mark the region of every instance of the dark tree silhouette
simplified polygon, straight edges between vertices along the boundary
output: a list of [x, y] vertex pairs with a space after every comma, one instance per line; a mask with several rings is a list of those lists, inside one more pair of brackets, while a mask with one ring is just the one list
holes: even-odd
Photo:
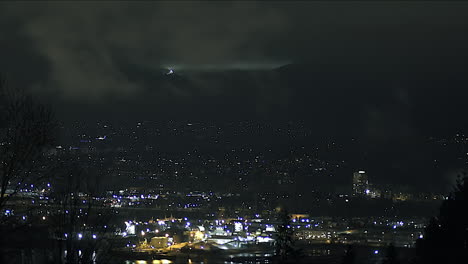
[[345, 264], [353, 264], [355, 260], [355, 250], [353, 245], [348, 245], [343, 258], [342, 263]]
[[285, 262], [289, 258], [294, 256], [293, 239], [293, 233], [292, 229], [290, 225], [290, 216], [286, 209], [280, 209], [278, 213], [278, 221], [279, 221], [277, 233], [275, 241], [275, 254], [281, 262]]
[[467, 212], [468, 206], [468, 185], [467, 187], [468, 178], [465, 172], [457, 181], [454, 189], [447, 199], [442, 203], [438, 217], [432, 218], [425, 230], [423, 239], [417, 240], [417, 247], [421, 263], [466, 263], [468, 259], [468, 216]]
[[44, 148], [53, 143], [56, 135], [56, 124], [51, 110], [47, 107], [33, 100], [31, 96], [27, 95], [23, 90], [13, 89], [7, 86], [6, 80], [0, 76], [0, 212], [4, 209], [5, 205], [10, 198], [16, 194], [21, 186], [26, 180], [32, 183], [34, 172], [40, 165], [40, 161]]
[[[3, 213], [8, 209], [12, 209], [17, 213], [28, 214], [33, 208], [21, 206], [17, 206], [10, 201], [26, 183], [35, 184], [43, 178], [48, 170], [44, 152], [55, 141], [57, 125], [53, 116], [51, 109], [37, 102], [23, 90], [10, 87], [4, 78], [0, 75], [0, 229], [1, 233], [0, 240], [0, 263], [16, 263], [14, 247], [18, 246], [22, 248], [30, 247], [32, 238], [42, 236], [48, 232], [37, 227], [32, 234], [27, 232], [34, 229], [24, 223], [16, 221], [14, 216], [9, 216]], [[31, 259], [31, 251], [25, 251], [25, 257]]]
[[396, 249], [394, 245], [392, 244], [390, 244], [387, 249], [386, 257], [384, 261], [383, 260], [383, 264], [400, 264], [400, 262], [398, 259]]
[[[101, 263], [106, 262], [110, 256], [108, 253], [110, 244], [106, 238], [110, 231], [110, 227], [108, 227], [112, 213], [110, 208], [103, 208], [101, 203], [93, 198], [99, 196], [102, 176], [100, 178], [94, 167], [86, 169], [70, 160], [64, 163], [66, 167], [57, 175], [55, 190], [51, 193], [50, 197], [60, 204], [60, 210], [50, 215], [50, 228], [53, 232], [56, 244], [55, 249], [54, 263], [79, 263], [83, 264], [90, 263], [96, 263], [97, 259]], [[63, 255], [65, 249], [67, 254]]]

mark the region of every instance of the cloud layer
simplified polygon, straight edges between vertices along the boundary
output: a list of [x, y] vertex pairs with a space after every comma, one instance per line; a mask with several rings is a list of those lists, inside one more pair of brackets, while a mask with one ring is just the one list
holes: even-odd
[[443, 5], [435, 3], [408, 3], [403, 6], [391, 3], [358, 5], [351, 3], [336, 4], [297, 2], [290, 3], [276, 2], [269, 3], [244, 1], [215, 3], [190, 1], [186, 2], [84, 2], [10, 3], [2, 5], [2, 31], [8, 33], [20, 41], [28, 41], [28, 46], [20, 43], [11, 45], [9, 50], [2, 49], [1, 53], [30, 53], [37, 57], [37, 64], [29, 64], [27, 57], [19, 69], [10, 66], [11, 71], [44, 71], [46, 75], [33, 83], [37, 89], [46, 89], [53, 94], [79, 100], [99, 100], [110, 94], [125, 97], [139, 92], [143, 89], [121, 70], [122, 66], [135, 65], [148, 71], [159, 71], [160, 67], [171, 66], [188, 69], [237, 68], [272, 67], [290, 62], [303, 61], [322, 63], [358, 63], [365, 61], [388, 63], [403, 60], [414, 62], [434, 53], [441, 56], [466, 55], [464, 45], [467, 39], [458, 34], [465, 30], [467, 25], [463, 18], [467, 8], [466, 4]]

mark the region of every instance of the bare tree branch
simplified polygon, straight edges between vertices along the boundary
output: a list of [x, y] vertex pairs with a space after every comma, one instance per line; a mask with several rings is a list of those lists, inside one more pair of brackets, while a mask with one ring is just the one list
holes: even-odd
[[55, 141], [57, 124], [56, 123], [51, 109], [37, 102], [23, 90], [13, 88], [8, 85], [6, 80], [0, 76], [0, 211], [3, 210], [8, 200], [17, 193], [22, 184], [26, 181], [31, 182], [38, 179], [38, 172], [44, 157], [44, 149], [48, 147]]

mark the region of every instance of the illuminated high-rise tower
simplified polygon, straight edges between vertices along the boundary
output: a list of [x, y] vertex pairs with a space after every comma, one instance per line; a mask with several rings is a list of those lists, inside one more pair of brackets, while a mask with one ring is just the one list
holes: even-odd
[[369, 184], [368, 177], [365, 171], [359, 171], [353, 173], [353, 195], [356, 196], [363, 196], [367, 195], [370, 191], [369, 188]]

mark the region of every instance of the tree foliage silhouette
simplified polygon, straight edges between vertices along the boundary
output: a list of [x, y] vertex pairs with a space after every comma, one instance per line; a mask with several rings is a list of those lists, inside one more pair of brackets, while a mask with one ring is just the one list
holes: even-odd
[[468, 214], [466, 213], [468, 208], [468, 187], [467, 185], [468, 179], [466, 172], [457, 179], [454, 189], [448, 197], [441, 205], [439, 215], [431, 219], [428, 225], [425, 229], [423, 239], [417, 240], [417, 247], [421, 263], [466, 263], [468, 259]]
[[353, 245], [348, 245], [346, 250], [345, 253], [344, 258], [343, 256], [342, 264], [353, 264], [355, 260], [355, 250]]
[[383, 264], [400, 264], [400, 262], [398, 259], [397, 252], [395, 246], [392, 244], [390, 244], [387, 249], [387, 251], [385, 259], [383, 262]]
[[278, 218], [277, 218], [279, 222], [278, 227], [277, 234], [275, 242], [275, 255], [280, 257], [283, 260], [292, 255], [293, 249], [293, 232], [290, 226], [290, 215], [286, 209], [280, 209], [278, 213]]

